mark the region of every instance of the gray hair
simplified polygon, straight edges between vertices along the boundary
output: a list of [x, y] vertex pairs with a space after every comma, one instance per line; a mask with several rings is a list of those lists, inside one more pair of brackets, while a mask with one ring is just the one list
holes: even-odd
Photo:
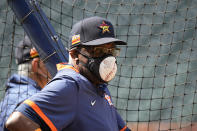
[[31, 72], [32, 74], [32, 69], [31, 60], [30, 62], [26, 62], [18, 65], [18, 74], [24, 76], [29, 77], [30, 75]]

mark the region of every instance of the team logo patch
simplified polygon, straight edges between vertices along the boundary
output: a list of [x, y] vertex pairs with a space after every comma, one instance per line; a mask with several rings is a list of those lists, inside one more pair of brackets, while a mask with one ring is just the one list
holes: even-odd
[[109, 25], [106, 24], [104, 20], [101, 25], [98, 27], [102, 29], [102, 33], [109, 32], [110, 32], [109, 29]]
[[80, 34], [72, 36], [72, 45], [76, 44], [80, 42]]
[[33, 58], [40, 56], [38, 54], [38, 53], [35, 48], [32, 48], [30, 51], [30, 57]]
[[111, 107], [113, 104], [111, 100], [111, 97], [109, 95], [105, 94], [105, 98], [108, 102]]

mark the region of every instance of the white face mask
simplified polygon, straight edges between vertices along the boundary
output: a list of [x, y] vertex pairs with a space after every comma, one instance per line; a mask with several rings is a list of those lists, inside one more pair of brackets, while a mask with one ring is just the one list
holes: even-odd
[[117, 71], [117, 69], [116, 58], [113, 56], [109, 56], [105, 58], [100, 62], [99, 69], [99, 74], [102, 80], [106, 82], [108, 82], [112, 80], [114, 78]]

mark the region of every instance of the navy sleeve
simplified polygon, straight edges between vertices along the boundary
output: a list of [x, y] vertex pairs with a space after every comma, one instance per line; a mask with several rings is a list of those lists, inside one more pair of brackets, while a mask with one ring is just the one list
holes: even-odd
[[124, 121], [121, 117], [117, 111], [116, 109], [116, 115], [118, 124], [119, 130], [125, 127], [125, 125], [126, 125]]
[[[21, 112], [28, 117], [32, 119], [36, 122], [42, 126], [38, 121], [40, 120], [35, 120], [34, 117], [30, 117], [36, 113], [38, 117], [39, 116], [44, 122], [44, 123], [48, 125], [50, 129], [58, 130], [62, 130], [62, 129], [67, 127], [68, 126], [74, 121], [76, 112], [78, 87], [77, 88], [77, 84], [72, 78], [65, 76], [63, 77], [59, 77], [52, 80], [43, 90], [38, 93], [34, 95], [24, 102], [24, 104], [26, 104], [33, 109], [34, 112], [33, 112], [27, 108], [23, 108], [22, 111], [20, 105], [17, 110]], [[24, 112], [29, 112], [27, 113]]]
[[21, 112], [27, 117], [36, 123], [40, 125], [41, 129], [45, 131], [50, 131], [50, 130], [49, 126], [45, 123], [43, 119], [41, 118], [40, 117], [31, 107], [26, 104], [23, 104], [17, 108], [17, 111]]

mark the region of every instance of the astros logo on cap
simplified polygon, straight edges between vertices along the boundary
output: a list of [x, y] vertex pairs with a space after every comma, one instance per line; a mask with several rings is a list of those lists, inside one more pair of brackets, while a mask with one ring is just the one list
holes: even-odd
[[109, 32], [110, 32], [109, 29], [109, 25], [106, 24], [104, 20], [100, 26], [98, 26], [102, 29], [102, 33]]

